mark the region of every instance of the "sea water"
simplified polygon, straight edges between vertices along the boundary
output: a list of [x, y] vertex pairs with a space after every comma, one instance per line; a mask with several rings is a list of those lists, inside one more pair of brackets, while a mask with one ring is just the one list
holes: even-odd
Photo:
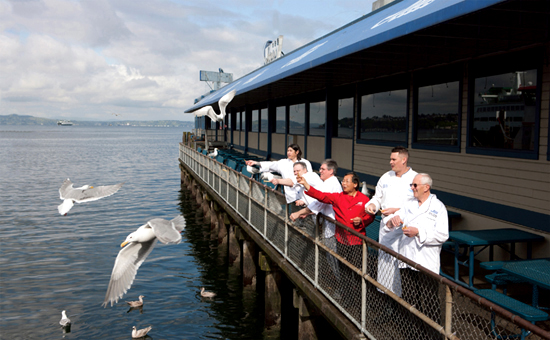
[[[239, 277], [228, 273], [227, 263], [219, 259], [215, 241], [209, 240], [202, 214], [188, 191], [181, 189], [178, 162], [178, 147], [183, 130], [176, 128], [133, 127], [24, 126], [0, 126], [0, 339], [130, 339], [132, 327], [154, 327], [149, 334], [152, 339], [261, 339], [263, 319], [260, 299], [253, 294], [243, 294]], [[115, 259], [126, 236], [152, 218], [171, 219], [182, 213], [187, 221], [182, 244], [166, 245], [159, 243], [139, 269], [133, 285], [115, 306], [102, 306]], [[65, 217], [58, 214], [59, 186], [69, 177], [75, 186], [124, 184], [117, 194], [92, 202], [76, 204]], [[70, 333], [63, 333], [59, 323], [62, 310], [66, 310], [72, 324]], [[139, 295], [145, 295], [145, 304], [142, 310], [129, 311], [126, 301], [137, 300]], [[199, 290], [203, 287], [218, 294], [216, 298], [207, 301], [200, 297]]]

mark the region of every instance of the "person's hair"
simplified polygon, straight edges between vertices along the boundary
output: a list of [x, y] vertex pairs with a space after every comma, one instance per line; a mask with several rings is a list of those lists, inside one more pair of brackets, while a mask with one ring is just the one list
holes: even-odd
[[327, 168], [327, 170], [333, 170], [333, 175], [336, 175], [338, 168], [337, 162], [332, 159], [328, 158], [330, 159], [326, 159], [322, 164], [325, 164]]
[[306, 169], [306, 173], [307, 172], [307, 168], [306, 163], [298, 161], [299, 162], [295, 162], [293, 165], [294, 168], [296, 166], [299, 165], [303, 168], [301, 169]]
[[294, 144], [289, 144], [287, 148], [292, 148], [297, 154], [297, 159], [300, 160], [301, 160], [302, 152], [299, 145], [292, 143]]
[[431, 187], [430, 188], [431, 190], [432, 186], [433, 181], [430, 175], [426, 173], [420, 173], [416, 176], [420, 176], [421, 180], [421, 184], [427, 185]]
[[401, 156], [406, 158], [408, 163], [409, 153], [406, 147], [400, 146], [396, 146], [398, 147], [394, 147], [391, 151], [391, 153], [397, 153]]
[[358, 175], [354, 172], [348, 172], [344, 177], [348, 176], [352, 176], [351, 179], [352, 183], [356, 184], [356, 190], [360, 189], [359, 188], [360, 182]]

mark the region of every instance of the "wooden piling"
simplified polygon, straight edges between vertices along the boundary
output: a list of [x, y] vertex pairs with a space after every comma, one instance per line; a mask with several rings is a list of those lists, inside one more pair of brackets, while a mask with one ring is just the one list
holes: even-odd
[[271, 262], [267, 256], [260, 252], [259, 259], [260, 268], [265, 272], [265, 304], [264, 331], [264, 338], [280, 338], [281, 326], [281, 289], [280, 291], [282, 274], [277, 265]]
[[256, 253], [256, 247], [254, 242], [250, 240], [245, 239], [243, 242], [243, 250], [242, 254], [243, 260], [243, 288], [248, 289], [255, 290], [257, 282], [256, 264], [254, 260]]
[[313, 340], [317, 340], [320, 334], [318, 331], [318, 324], [321, 320], [318, 311], [312, 307], [306, 299], [295, 289], [293, 291], [293, 303], [294, 307], [298, 309], [298, 339]]
[[230, 266], [240, 268], [241, 260], [241, 252], [239, 243], [235, 233], [237, 226], [232, 224], [231, 223], [228, 235], [228, 242], [229, 264]]

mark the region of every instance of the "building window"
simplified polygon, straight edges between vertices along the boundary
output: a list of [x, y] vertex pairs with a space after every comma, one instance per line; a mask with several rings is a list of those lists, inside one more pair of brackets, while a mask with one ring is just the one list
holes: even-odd
[[259, 132], [260, 126], [260, 116], [259, 118], [260, 111], [258, 110], [252, 110], [251, 130], [251, 132]]
[[361, 122], [359, 139], [373, 141], [381, 141], [407, 143], [407, 89], [374, 93], [361, 96]]
[[310, 103], [309, 135], [312, 136], [325, 136], [326, 116], [326, 101], [321, 101], [319, 102], [314, 102]]
[[241, 114], [241, 131], [247, 131], [246, 118], [246, 111], [242, 111]]
[[285, 106], [281, 106], [276, 108], [276, 124], [275, 132], [278, 133], [282, 133], [282, 134], [286, 133], [286, 108]]
[[297, 104], [289, 106], [289, 134], [304, 135], [305, 133], [305, 104]]
[[210, 119], [210, 129], [216, 130], [216, 125], [217, 121]]
[[230, 113], [228, 113], [225, 118], [225, 125], [226, 125], [225, 127], [229, 130], [231, 130], [232, 126], [231, 122], [232, 114]]
[[337, 137], [344, 138], [353, 138], [354, 118], [354, 97], [350, 98], [343, 98], [338, 100], [338, 120]]
[[236, 112], [236, 130], [241, 130], [241, 112]]
[[490, 75], [475, 78], [475, 82], [469, 146], [477, 148], [534, 151], [536, 131], [538, 127], [536, 123], [537, 109], [537, 79], [538, 73], [536, 69], [525, 69], [517, 71], [502, 73], [494, 73]]
[[458, 146], [459, 130], [459, 113], [460, 85], [459, 81], [450, 82], [419, 87], [418, 89], [416, 117], [414, 128], [415, 132], [414, 141], [420, 144], [448, 146]]
[[267, 132], [268, 130], [268, 109], [266, 108], [264, 108], [260, 110], [260, 132]]

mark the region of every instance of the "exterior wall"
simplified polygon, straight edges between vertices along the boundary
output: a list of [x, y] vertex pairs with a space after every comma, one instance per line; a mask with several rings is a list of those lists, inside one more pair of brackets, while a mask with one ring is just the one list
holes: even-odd
[[272, 153], [276, 153], [279, 154], [287, 156], [286, 155], [286, 145], [285, 134], [279, 134], [273, 133], [272, 136]]
[[254, 149], [258, 149], [258, 133], [254, 132], [249, 132], [248, 135], [248, 147]]
[[353, 139], [333, 138], [332, 141], [332, 158], [338, 163], [338, 167], [344, 169], [352, 169], [353, 145]]
[[325, 138], [323, 137], [312, 136], [308, 136], [307, 143], [307, 154], [306, 158], [311, 162], [322, 163], [325, 158], [325, 149], [324, 144]]
[[267, 145], [267, 140], [268, 134], [266, 133], [259, 133], [259, 150], [268, 152]]

